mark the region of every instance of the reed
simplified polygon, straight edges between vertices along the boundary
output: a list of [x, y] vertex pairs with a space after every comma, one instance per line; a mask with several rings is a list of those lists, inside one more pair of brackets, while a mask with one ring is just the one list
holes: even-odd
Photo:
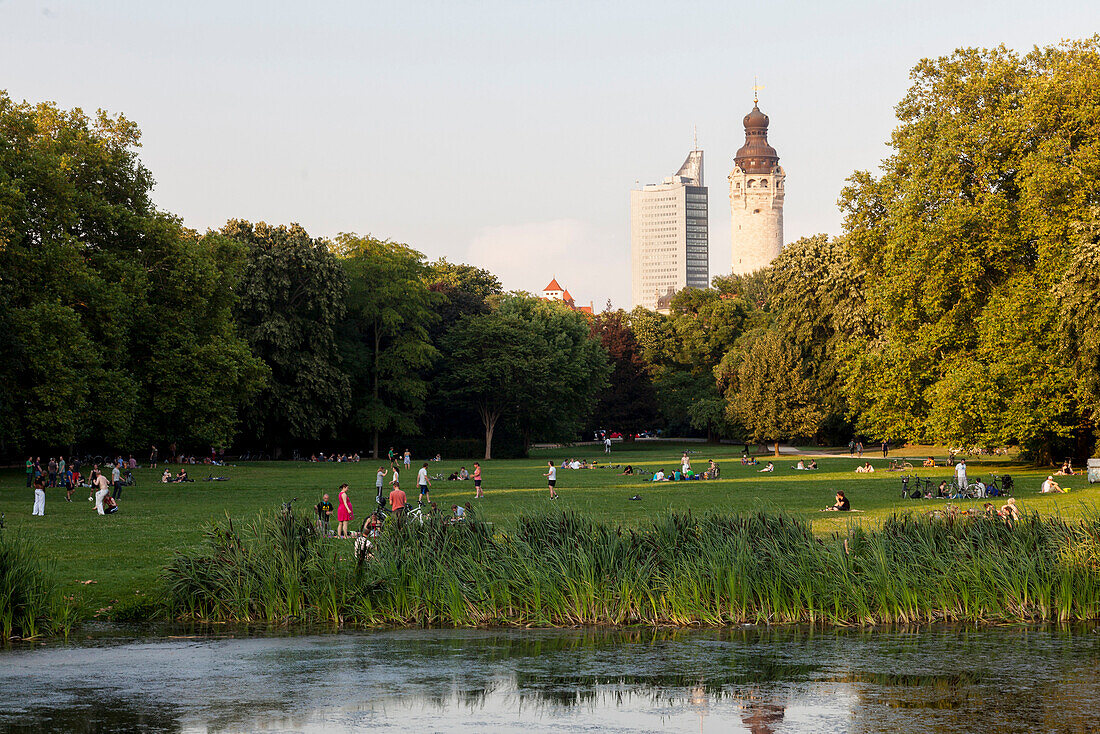
[[63, 596], [55, 578], [42, 556], [39, 546], [31, 540], [20, 535], [9, 535], [0, 530], [0, 642], [16, 638], [29, 639], [47, 635], [67, 635], [84, 614], [77, 600]]
[[1072, 521], [1030, 514], [1010, 526], [998, 518], [966, 517], [940, 520], [897, 514], [871, 530], [853, 525], [827, 537], [816, 537], [807, 521], [784, 515], [665, 514], [641, 530], [602, 524], [570, 511], [521, 517], [514, 532], [492, 537], [481, 522], [388, 526], [370, 561], [355, 560], [350, 543], [318, 536], [308, 519], [266, 514], [240, 530], [230, 519], [208, 530], [201, 549], [177, 556], [164, 573], [169, 611], [173, 617], [212, 621], [308, 622], [329, 624], [426, 626], [731, 625], [740, 623], [862, 625], [893, 623], [1059, 621], [1100, 619], [1100, 516], [1094, 513]]

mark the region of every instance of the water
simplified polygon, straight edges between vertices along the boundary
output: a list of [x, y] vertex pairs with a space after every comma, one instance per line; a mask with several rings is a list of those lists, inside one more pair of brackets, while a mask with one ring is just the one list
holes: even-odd
[[87, 641], [0, 650], [0, 731], [155, 732], [228, 731], [413, 731], [724, 732], [1092, 732], [1100, 729], [1100, 634], [1092, 629], [1006, 629], [907, 631], [822, 631], [742, 629], [730, 631], [392, 631], [319, 635], [173, 639], [123, 638], [109, 634]]

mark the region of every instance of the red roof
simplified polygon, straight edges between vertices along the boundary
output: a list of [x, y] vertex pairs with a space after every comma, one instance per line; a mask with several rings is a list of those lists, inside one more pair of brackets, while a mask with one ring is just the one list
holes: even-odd
[[563, 296], [563, 300], [567, 302], [572, 302], [573, 300], [572, 295], [568, 292], [567, 288], [564, 292]]
[[544, 291], [561, 291], [563, 290], [556, 280], [556, 277], [551, 280], [551, 281], [544, 289]]

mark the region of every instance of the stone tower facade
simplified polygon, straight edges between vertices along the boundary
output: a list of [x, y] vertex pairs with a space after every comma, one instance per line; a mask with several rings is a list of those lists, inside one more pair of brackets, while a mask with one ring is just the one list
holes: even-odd
[[768, 118], [754, 103], [754, 108], [743, 120], [746, 137], [745, 143], [737, 152], [733, 169], [729, 176], [731, 213], [732, 274], [748, 274], [768, 265], [777, 257], [783, 245], [783, 214], [785, 174], [775, 150], [769, 144], [767, 138]]

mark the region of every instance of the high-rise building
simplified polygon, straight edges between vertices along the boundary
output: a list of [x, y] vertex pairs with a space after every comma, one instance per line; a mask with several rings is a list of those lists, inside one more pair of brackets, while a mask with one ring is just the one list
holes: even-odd
[[731, 213], [732, 274], [748, 274], [766, 266], [777, 257], [783, 245], [783, 214], [785, 173], [774, 148], [769, 145], [767, 138], [769, 118], [759, 110], [757, 101], [754, 97], [754, 108], [743, 120], [746, 137], [745, 143], [737, 152], [733, 169], [729, 176]]
[[649, 184], [631, 191], [632, 295], [632, 305], [653, 309], [657, 308], [657, 299], [686, 287], [706, 288], [709, 284], [708, 192], [704, 184], [703, 167], [703, 151], [694, 148], [676, 174], [659, 184]]

